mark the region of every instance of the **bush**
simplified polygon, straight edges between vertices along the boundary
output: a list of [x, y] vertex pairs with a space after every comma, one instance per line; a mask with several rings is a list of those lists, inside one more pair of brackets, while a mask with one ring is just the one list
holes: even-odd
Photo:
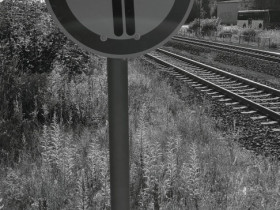
[[189, 30], [198, 31], [199, 29], [200, 23], [199, 19], [196, 19], [190, 23], [189, 26]]
[[202, 20], [201, 25], [201, 29], [202, 35], [209, 35], [212, 33], [210, 32], [217, 31], [217, 29], [220, 23], [220, 21], [217, 17], [217, 19], [206, 19]]
[[233, 34], [233, 32], [229, 30], [224, 30], [220, 32], [219, 35], [220, 38], [224, 37], [224, 38], [228, 37], [231, 38]]
[[248, 41], [255, 37], [257, 33], [256, 32], [254, 29], [244, 29], [246, 30], [242, 31], [241, 35], [245, 36], [244, 37], [244, 40], [247, 41]]
[[242, 35], [247, 36], [252, 36], [250, 37], [256, 36], [256, 31], [253, 29], [244, 29], [246, 30], [242, 31]]
[[272, 42], [270, 46], [271, 49], [277, 49], [278, 47], [277, 43]]
[[202, 35], [210, 35], [212, 31], [217, 31], [217, 29], [220, 23], [220, 20], [215, 18], [216, 19], [201, 19], [203, 20], [196, 19], [189, 24], [189, 30], [192, 30], [196, 32], [196, 34], [199, 30], [199, 29], [201, 25], [201, 31]]

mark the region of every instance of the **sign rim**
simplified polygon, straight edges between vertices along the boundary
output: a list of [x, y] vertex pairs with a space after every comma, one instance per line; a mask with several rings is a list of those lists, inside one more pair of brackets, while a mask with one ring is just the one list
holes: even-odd
[[[100, 40], [100, 36], [91, 31], [82, 24], [73, 14], [66, 1], [67, 0], [46, 0], [47, 7], [52, 17], [59, 28], [67, 37], [82, 48], [92, 53], [111, 58], [133, 58], [142, 55], [151, 51], [163, 45], [170, 40], [170, 39], [179, 29], [187, 19], [193, 6], [194, 0], [182, 0], [187, 4], [188, 6], [187, 10], [179, 7], [181, 0], [175, 0], [174, 4], [166, 18], [154, 29], [150, 32], [144, 35], [138, 40], [132, 39], [134, 38], [121, 40], [119, 39], [109, 39], [105, 42]], [[110, 50], [120, 51], [118, 53], [111, 53], [105, 52], [96, 48], [97, 44], [100, 45], [99, 48], [106, 47]], [[171, 16], [173, 18], [175, 12], [175, 18], [180, 19], [180, 22], [165, 21]], [[127, 53], [120, 53], [124, 48], [124, 44], [127, 50], [129, 47], [131, 52]], [[163, 30], [165, 33], [163, 37], [160, 33], [154, 30], [158, 29], [158, 28]], [[175, 2], [178, 9], [181, 9], [179, 14], [174, 11]], [[52, 7], [56, 7], [65, 9], [62, 11], [56, 11]], [[153, 44], [151, 44], [149, 40], [153, 37]], [[69, 25], [69, 21], [76, 23]], [[158, 40], [158, 33], [160, 37], [161, 35], [161, 40]], [[167, 25], [163, 29], [159, 27]], [[91, 35], [92, 39], [86, 38]], [[132, 49], [131, 46], [135, 46], [137, 47]], [[57, 13], [62, 16], [58, 17]], [[136, 52], [136, 48], [140, 48]], [[95, 45], [91, 48], [90, 45]], [[88, 43], [82, 43], [87, 41]], [[152, 35], [152, 37], [147, 37]], [[89, 43], [90, 39], [91, 43]]]

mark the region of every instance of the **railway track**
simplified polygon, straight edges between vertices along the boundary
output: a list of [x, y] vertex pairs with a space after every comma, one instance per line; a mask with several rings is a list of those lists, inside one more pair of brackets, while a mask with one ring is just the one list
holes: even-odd
[[273, 62], [280, 63], [280, 53], [279, 53], [268, 51], [258, 49], [248, 48], [240, 46], [237, 46], [229, 44], [203, 40], [199, 39], [192, 38], [179, 36], [176, 36], [172, 38], [172, 40], [181, 42], [193, 45], [205, 47], [209, 47], [209, 48], [218, 50], [223, 51], [229, 51], [233, 53], [244, 55], [256, 58], [267, 61]]
[[222, 70], [184, 57], [169, 51], [163, 49], [159, 49], [151, 53], [146, 55], [147, 58], [165, 67], [164, 69], [170, 74], [187, 82], [192, 86], [199, 90], [224, 103], [228, 106], [232, 106], [233, 109], [238, 110], [243, 114], [249, 116], [252, 120], [257, 121], [261, 124], [269, 127], [272, 132], [280, 132], [280, 90], [275, 89], [267, 86]]

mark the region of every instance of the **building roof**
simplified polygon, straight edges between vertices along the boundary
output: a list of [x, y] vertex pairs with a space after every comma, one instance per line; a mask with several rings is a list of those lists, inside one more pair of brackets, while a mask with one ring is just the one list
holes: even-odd
[[243, 1], [241, 0], [232, 0], [228, 1], [225, 1], [217, 2], [218, 4], [221, 3], [240, 3]]
[[240, 10], [239, 13], [247, 13], [248, 12], [252, 13], [267, 12], [276, 12], [280, 14], [280, 10], [274, 9], [265, 9], [263, 10]]

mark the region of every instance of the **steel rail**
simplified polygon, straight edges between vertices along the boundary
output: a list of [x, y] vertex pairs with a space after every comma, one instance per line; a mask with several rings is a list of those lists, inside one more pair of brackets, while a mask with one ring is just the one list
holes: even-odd
[[160, 49], [158, 49], [156, 50], [167, 55], [173, 57], [182, 61], [190, 63], [202, 68], [208, 69], [219, 74], [235, 79], [248, 84], [257, 88], [263, 89], [270, 93], [272, 93], [280, 97], [280, 90], [274, 88], [258, 83], [246, 78], [230, 73], [214, 67], [199, 62], [185, 57], [179, 55], [166, 50]]
[[[278, 113], [272, 110], [250, 100], [222, 87], [204, 79], [190, 72], [189, 72], [182, 68], [167, 62], [150, 54], [146, 54], [145, 56], [150, 59], [155, 61], [160, 64], [164, 66], [173, 68], [177, 73], [186, 75], [188, 77], [208, 87], [218, 91], [223, 94], [232, 98], [241, 103], [258, 111], [263, 114], [268, 116], [269, 118], [274, 120], [280, 122], [280, 113]], [[208, 67], [204, 67], [202, 68], [206, 68]]]
[[183, 42], [194, 45], [204, 46], [214, 49], [222, 51], [226, 51], [231, 50], [229, 51], [237, 54], [241, 54], [260, 59], [273, 62], [280, 63], [280, 53], [274, 53], [272, 52], [255, 49], [238, 46], [231, 45], [227, 44], [209, 41], [202, 40], [189, 38], [177, 36], [176, 36], [171, 39], [173, 40]]
[[180, 38], [188, 40], [196, 40], [200, 42], [203, 42], [216, 45], [225, 46], [232, 48], [246, 50], [260, 53], [267, 54], [272, 56], [279, 57], [280, 59], [280, 52], [274, 52], [265, 50], [257, 49], [249, 47], [247, 47], [236, 45], [230, 44], [223, 42], [214, 41], [210, 40], [206, 40], [195, 38], [179, 36], [177, 35], [178, 36], [174, 36], [174, 38]]

